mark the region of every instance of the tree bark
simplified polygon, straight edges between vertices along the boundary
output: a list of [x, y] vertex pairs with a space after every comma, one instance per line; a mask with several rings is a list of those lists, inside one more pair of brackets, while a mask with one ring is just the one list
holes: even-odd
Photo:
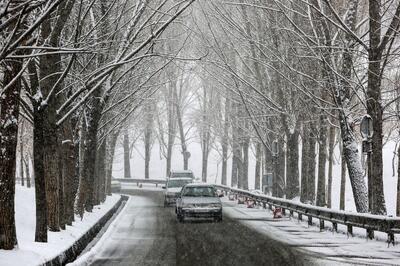
[[106, 197], [105, 191], [106, 183], [105, 185], [106, 179], [105, 163], [106, 151], [106, 139], [103, 139], [102, 143], [100, 145], [97, 155], [96, 162], [96, 166], [98, 182], [98, 186], [97, 197], [98, 203], [101, 203], [105, 201], [105, 195]]
[[186, 137], [185, 136], [183, 124], [182, 117], [180, 102], [180, 98], [178, 96], [177, 89], [175, 86], [174, 91], [174, 93], [176, 101], [176, 109], [177, 119], [180, 137], [181, 142], [181, 146], [183, 158], [183, 162], [184, 170], [187, 170], [188, 168], [188, 159], [190, 159], [184, 155], [187, 153]]
[[168, 129], [167, 148], [166, 169], [166, 176], [169, 176], [171, 169], [171, 163], [176, 132], [176, 122], [175, 113], [176, 115], [175, 106], [175, 101], [178, 99], [175, 99], [173, 90], [175, 89], [171, 86], [168, 86], [168, 106], [167, 110], [168, 118]]
[[400, 216], [400, 144], [397, 151], [398, 160], [398, 164], [397, 173], [398, 177], [397, 184], [397, 199], [396, 212], [396, 216]]
[[131, 178], [131, 174], [130, 159], [130, 151], [129, 138], [128, 131], [126, 128], [124, 131], [123, 141], [124, 157], [124, 178]]
[[[21, 80], [18, 79], [0, 95], [0, 183], [0, 249], [12, 250], [17, 244], [15, 224], [14, 203], [15, 189], [16, 153], [18, 141], [19, 100], [21, 88]], [[10, 84], [14, 78], [22, 70], [22, 60], [4, 60], [3, 78], [2, 85], [5, 86]]]
[[287, 199], [292, 199], [299, 196], [299, 171], [298, 167], [299, 155], [298, 138], [299, 134], [297, 130], [293, 130], [295, 132], [287, 134], [287, 141], [286, 148], [287, 152], [286, 173], [286, 180], [287, 178], [286, 187], [286, 195]]
[[227, 171], [228, 151], [228, 141], [229, 135], [228, 137], [229, 125], [229, 121], [230, 101], [229, 96], [226, 96], [225, 100], [224, 113], [224, 125], [222, 141], [222, 165], [221, 180], [221, 184], [226, 185], [227, 183]]
[[107, 157], [106, 161], [107, 165], [106, 170], [106, 187], [105, 189], [106, 195], [111, 195], [111, 182], [112, 176], [113, 162], [115, 150], [115, 148], [119, 133], [119, 131], [115, 131], [117, 132], [112, 133], [111, 137], [108, 142], [107, 149], [107, 153], [106, 157]]
[[343, 148], [342, 147], [341, 160], [341, 174], [340, 193], [340, 210], [345, 210], [345, 197], [346, 179], [346, 175], [347, 171], [346, 162], [343, 152]]
[[149, 174], [150, 162], [151, 152], [151, 148], [152, 144], [151, 143], [152, 139], [153, 123], [153, 118], [152, 109], [150, 105], [153, 103], [148, 103], [146, 106], [146, 122], [144, 135], [145, 135], [144, 141], [145, 143], [145, 179], [149, 179], [150, 178]]
[[335, 133], [335, 127], [331, 126], [329, 129], [329, 134], [328, 157], [329, 161], [328, 168], [328, 180], [327, 199], [327, 207], [330, 208], [332, 207], [332, 193], [333, 167], [334, 153]]
[[[35, 192], [36, 221], [35, 236], [35, 242], [47, 242], [47, 208], [46, 195], [44, 171], [44, 152], [43, 141], [44, 143], [43, 127], [44, 111], [40, 104], [42, 99], [40, 98], [36, 100], [32, 100], [33, 112], [33, 120], [34, 124], [33, 129], [33, 169]], [[39, 82], [35, 64], [34, 61], [30, 61], [28, 65], [30, 88], [30, 93], [33, 95], [39, 91]]]
[[85, 211], [92, 212], [94, 204], [95, 182], [95, 170], [95, 166], [97, 151], [97, 136], [99, 123], [102, 109], [100, 101], [100, 95], [93, 100], [92, 107], [88, 115], [87, 121], [86, 146], [84, 151], [83, 162], [83, 178], [85, 191], [84, 193], [85, 202], [84, 200]]
[[327, 138], [327, 123], [326, 119], [327, 119], [325, 115], [320, 115], [320, 124], [319, 135], [318, 146], [319, 150], [318, 157], [318, 176], [317, 191], [316, 206], [326, 206], [326, 170]]
[[308, 188], [308, 172], [309, 159], [308, 155], [309, 143], [309, 130], [307, 126], [303, 124], [302, 141], [302, 149], [301, 170], [301, 192], [300, 201], [306, 204], [309, 200], [308, 195], [309, 195]]
[[241, 184], [241, 188], [247, 190], [248, 190], [248, 179], [249, 161], [249, 138], [247, 135], [244, 139], [242, 146], [243, 154], [243, 160], [242, 173], [241, 180], [242, 178]]
[[315, 203], [315, 180], [316, 156], [315, 152], [316, 144], [316, 138], [315, 134], [316, 132], [315, 128], [312, 124], [310, 127], [309, 134], [309, 139], [308, 144], [309, 146], [307, 150], [308, 151], [306, 156], [308, 157], [309, 163], [308, 161], [307, 173], [307, 177], [308, 199], [308, 203], [313, 204]]
[[255, 179], [254, 188], [257, 190], [261, 189], [260, 188], [261, 168], [262, 152], [261, 153], [262, 145], [262, 144], [258, 142], [256, 144], [256, 157], [255, 174]]
[[31, 188], [31, 179], [30, 174], [29, 163], [29, 159], [25, 157], [24, 162], [25, 170], [26, 174], [27, 188]]
[[372, 194], [368, 196], [372, 206], [371, 213], [385, 215], [386, 211], [383, 186], [383, 181], [382, 140], [383, 135], [382, 126], [382, 120], [383, 110], [381, 102], [381, 63], [383, 51], [380, 46], [381, 42], [381, 26], [380, 1], [370, 0], [369, 3], [369, 15], [370, 39], [369, 37], [370, 46], [368, 53], [369, 58], [368, 69], [367, 106], [367, 113], [371, 116], [373, 125], [372, 149], [371, 158], [372, 164], [370, 173], [368, 173], [368, 177], [372, 186]]
[[24, 150], [22, 141], [23, 129], [23, 125], [21, 125], [20, 140], [20, 156], [19, 169], [19, 173], [21, 180], [21, 185], [24, 186], [25, 186], [24, 173], [23, 167], [24, 155]]
[[65, 207], [64, 206], [65, 214], [65, 223], [70, 226], [74, 220], [74, 205], [77, 192], [78, 184], [78, 176], [76, 171], [77, 157], [74, 136], [73, 138], [72, 130], [69, 123], [65, 123], [62, 127], [63, 131], [63, 135], [64, 139], [62, 147], [63, 159], [63, 165], [64, 189]]

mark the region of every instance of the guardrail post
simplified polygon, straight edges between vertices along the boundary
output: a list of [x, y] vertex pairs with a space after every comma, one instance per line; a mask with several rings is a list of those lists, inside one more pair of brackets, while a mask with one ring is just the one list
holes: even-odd
[[310, 214], [308, 217], [308, 225], [310, 225], [311, 227], [312, 223], [312, 217]]
[[266, 204], [267, 203], [263, 202], [263, 209], [266, 209]]
[[323, 231], [324, 229], [324, 220], [320, 219], [319, 218], [319, 223], [320, 231]]
[[336, 232], [338, 231], [337, 227], [337, 223], [336, 222], [332, 222], [332, 226], [335, 233]]
[[395, 245], [394, 232], [390, 230], [388, 233], [388, 238], [387, 243], [388, 241], [388, 247], [392, 242], [393, 246]]
[[367, 236], [369, 239], [373, 239], [374, 237], [374, 230], [370, 228], [367, 228], [366, 230]]
[[353, 235], [353, 229], [352, 225], [348, 224], [347, 227], [347, 233], [351, 235], [352, 237]]
[[290, 210], [290, 217], [293, 217], [293, 212], [294, 214], [293, 210]]
[[298, 220], [300, 221], [304, 220], [302, 218], [302, 213], [298, 213]]
[[139, 182], [137, 182], [137, 186], [139, 186]]
[[272, 212], [272, 204], [268, 204], [269, 206], [269, 208]]
[[158, 183], [156, 183], [156, 187], [158, 187]]
[[285, 215], [286, 215], [286, 209], [284, 208], [282, 208], [282, 214]]

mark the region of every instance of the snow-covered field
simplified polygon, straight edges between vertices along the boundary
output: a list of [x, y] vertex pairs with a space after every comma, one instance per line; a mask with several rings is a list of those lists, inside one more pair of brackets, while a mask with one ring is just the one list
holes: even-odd
[[[260, 207], [256, 208], [246, 208], [245, 205], [238, 205], [236, 202], [227, 200], [224, 196], [223, 201], [227, 206], [224, 207], [224, 213], [234, 219], [237, 219], [244, 224], [252, 229], [289, 244], [289, 245], [298, 247], [316, 257], [321, 257], [339, 261], [371, 264], [376, 265], [400, 265], [400, 246], [398, 242], [396, 246], [389, 245], [385, 242], [387, 238], [386, 234], [379, 232], [375, 232], [375, 240], [367, 240], [365, 230], [360, 228], [354, 228], [354, 238], [347, 235], [345, 226], [338, 225], [338, 233], [333, 233], [330, 222], [325, 222], [326, 231], [320, 232], [318, 221], [314, 219], [315, 226], [308, 226], [305, 218], [302, 222], [297, 220], [297, 217], [291, 218], [285, 217], [281, 219], [274, 219], [271, 212]], [[400, 236], [395, 236], [396, 243], [400, 240]]]
[[34, 242], [35, 228], [35, 192], [33, 188], [28, 188], [16, 185], [16, 204], [15, 208], [16, 212], [16, 226], [18, 242], [18, 247], [11, 251], [0, 250], [0, 266], [18, 266], [39, 265], [55, 257], [67, 249], [79, 238], [85, 233], [103, 216], [113, 207], [120, 197], [119, 195], [108, 196], [104, 204], [95, 207], [92, 213], [86, 213], [82, 221], [78, 216], [72, 226], [67, 226], [66, 230], [59, 232], [49, 232], [48, 237], [48, 243], [38, 243]]

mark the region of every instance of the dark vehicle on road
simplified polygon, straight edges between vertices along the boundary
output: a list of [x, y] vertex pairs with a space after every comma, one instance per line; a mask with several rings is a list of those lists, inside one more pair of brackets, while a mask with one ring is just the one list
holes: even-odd
[[169, 179], [166, 184], [163, 188], [165, 189], [164, 198], [164, 207], [175, 204], [177, 198], [180, 194], [183, 187], [187, 184], [192, 183], [193, 179], [189, 178], [172, 178], [174, 179]]
[[222, 221], [222, 204], [214, 185], [202, 184], [196, 183], [198, 184], [193, 183], [185, 186], [182, 190], [180, 196], [177, 200], [176, 205], [176, 210], [177, 218], [179, 222], [183, 222], [187, 218], [202, 218], [213, 219], [218, 222]]

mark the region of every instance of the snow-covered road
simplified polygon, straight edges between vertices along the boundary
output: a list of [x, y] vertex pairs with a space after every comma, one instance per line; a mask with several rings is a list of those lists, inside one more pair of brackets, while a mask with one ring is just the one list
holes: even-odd
[[187, 222], [183, 224], [177, 223], [173, 208], [163, 208], [162, 191], [130, 190], [131, 198], [124, 209], [119, 215], [92, 251], [84, 255], [73, 264], [76, 265], [338, 265], [339, 261], [326, 260], [309, 253], [304, 253], [297, 248], [286, 244], [250, 228], [242, 223], [241, 219], [234, 218], [231, 214], [230, 208], [236, 208], [225, 202], [224, 222], [220, 223], [202, 222]]

